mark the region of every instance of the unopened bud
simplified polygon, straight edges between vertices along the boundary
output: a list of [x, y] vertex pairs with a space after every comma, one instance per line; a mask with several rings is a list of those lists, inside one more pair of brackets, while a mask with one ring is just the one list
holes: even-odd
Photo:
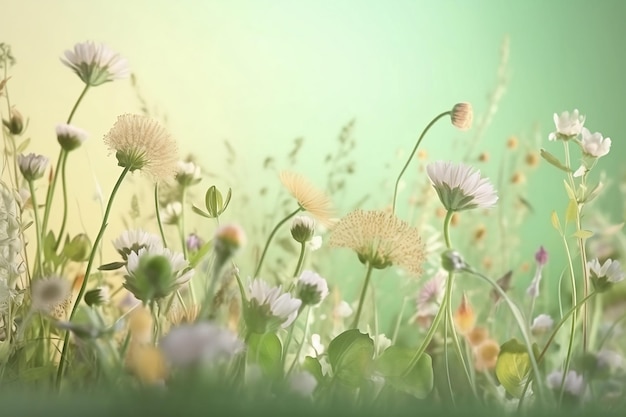
[[449, 249], [442, 253], [441, 258], [442, 266], [446, 271], [451, 272], [456, 272], [464, 270], [469, 266], [465, 262], [460, 253], [451, 249]]
[[16, 108], [11, 108], [11, 114], [9, 120], [3, 120], [3, 124], [5, 125], [11, 134], [15, 135], [19, 135], [23, 132], [24, 126], [24, 122], [23, 117], [20, 112], [15, 109]]
[[312, 218], [305, 216], [297, 216], [292, 220], [291, 232], [292, 236], [297, 242], [301, 243], [305, 243], [309, 241], [313, 238], [315, 231], [315, 222]]
[[455, 104], [452, 110], [451, 115], [451, 121], [454, 126], [460, 130], [468, 130], [471, 128], [473, 119], [473, 113], [472, 104], [465, 102]]

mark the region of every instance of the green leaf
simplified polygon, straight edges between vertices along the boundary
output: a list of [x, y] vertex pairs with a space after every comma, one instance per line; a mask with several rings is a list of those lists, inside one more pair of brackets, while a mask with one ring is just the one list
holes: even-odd
[[324, 380], [324, 376], [322, 370], [321, 364], [317, 359], [310, 356], [306, 356], [304, 361], [302, 365], [303, 370], [308, 372], [313, 375], [319, 384]]
[[196, 252], [192, 254], [189, 258], [189, 262], [192, 267], [196, 267], [199, 263], [204, 257], [204, 256], [208, 254], [212, 247], [213, 246], [212, 241], [207, 241], [209, 242], [204, 243], [202, 247]]
[[393, 387], [399, 391], [406, 393], [420, 399], [426, 398], [433, 389], [434, 379], [432, 360], [428, 354], [422, 353], [418, 361], [410, 371], [405, 374], [407, 365], [415, 354], [417, 350], [401, 347], [391, 346], [376, 360], [376, 369], [385, 377], [387, 382]]
[[576, 199], [576, 195], [574, 191], [570, 186], [567, 181], [568, 180], [564, 180], [564, 185], [569, 199]]
[[578, 205], [575, 199], [570, 199], [566, 210], [565, 221], [567, 226], [568, 223], [575, 222], [578, 214]]
[[23, 153], [26, 148], [27, 148], [31, 140], [31, 138], [27, 138], [18, 146], [16, 150], [16, 154], [18, 154]]
[[584, 240], [589, 238], [593, 236], [594, 233], [593, 232], [589, 230], [579, 229], [574, 233], [574, 237], [576, 237]]
[[553, 155], [544, 149], [540, 150], [541, 157], [547, 161], [549, 163], [557, 168], [566, 172], [572, 172], [572, 170], [564, 165]]
[[359, 387], [363, 379], [369, 376], [373, 362], [374, 348], [373, 340], [366, 334], [362, 333], [357, 329], [352, 329], [342, 333], [330, 342], [328, 349], [328, 357], [335, 376], [341, 382], [351, 387]]
[[561, 233], [562, 233], [562, 231], [559, 219], [557, 214], [556, 211], [552, 211], [551, 216], [551, 222], [554, 228]]
[[107, 271], [116, 270], [126, 265], [126, 263], [124, 262], [110, 262], [112, 263], [105, 264], [98, 267], [98, 270], [103, 271]]
[[[515, 339], [511, 339], [502, 345], [500, 350], [495, 369], [495, 373], [497, 378], [500, 383], [510, 395], [516, 398], [520, 398], [523, 390], [531, 371], [531, 364], [530, 357], [526, 349], [525, 345]], [[533, 349], [536, 349], [536, 345], [533, 345]], [[535, 358], [538, 352], [534, 352]]]
[[252, 333], [248, 340], [248, 360], [258, 364], [266, 375], [272, 378], [280, 378], [283, 372], [282, 361], [282, 345], [279, 338], [275, 334], [271, 333], [262, 334]]
[[193, 212], [202, 216], [206, 218], [214, 218], [208, 214], [194, 205], [192, 205], [192, 210]]

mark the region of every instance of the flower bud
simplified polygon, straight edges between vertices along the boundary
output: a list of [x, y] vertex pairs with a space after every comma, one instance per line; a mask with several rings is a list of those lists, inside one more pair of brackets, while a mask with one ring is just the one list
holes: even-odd
[[470, 129], [472, 124], [473, 118], [473, 111], [471, 103], [464, 102], [455, 104], [452, 110], [451, 115], [451, 120], [453, 125], [460, 130], [464, 131]]
[[303, 271], [298, 280], [297, 287], [297, 298], [301, 300], [303, 305], [309, 305], [311, 306], [320, 304], [325, 299], [329, 292], [326, 280], [316, 273], [311, 271], [307, 270]]
[[97, 306], [106, 304], [110, 302], [110, 296], [108, 288], [104, 287], [100, 287], [90, 290], [85, 293], [84, 299], [87, 305], [92, 306]]
[[87, 234], [82, 233], [75, 236], [71, 241], [67, 242], [63, 248], [63, 254], [72, 261], [77, 262], [83, 262], [88, 260], [92, 248], [92, 244]]
[[458, 308], [454, 315], [454, 320], [457, 330], [460, 334], [465, 335], [469, 333], [474, 327], [476, 322], [476, 315], [465, 294], [464, 293], [462, 298], [461, 303]]
[[201, 171], [199, 166], [192, 162], [179, 161], [177, 167], [176, 181], [181, 185], [185, 187], [197, 184], [201, 181]]
[[315, 222], [312, 218], [305, 216], [297, 216], [292, 220], [291, 233], [292, 237], [299, 243], [305, 243], [309, 241], [313, 238], [315, 231]]
[[81, 146], [82, 143], [86, 140], [88, 136], [87, 132], [81, 129], [69, 124], [58, 124], [56, 127], [56, 131], [57, 139], [62, 148], [66, 151], [71, 151]]
[[24, 126], [23, 115], [22, 117], [21, 113], [14, 108], [11, 108], [11, 114], [9, 120], [3, 120], [3, 124], [4, 124], [12, 135], [19, 135], [23, 132]]
[[24, 178], [28, 181], [32, 181], [41, 178], [45, 172], [49, 163], [49, 159], [45, 156], [32, 153], [27, 155], [21, 154], [17, 156], [18, 165], [21, 172]]
[[230, 201], [232, 194], [231, 188], [228, 192], [225, 201], [224, 200], [221, 193], [215, 186], [210, 186], [205, 195], [205, 206], [210, 218], [215, 218], [221, 215], [226, 209]]
[[441, 258], [442, 266], [446, 271], [451, 272], [456, 272], [461, 271], [469, 267], [465, 262], [460, 253], [451, 249], [449, 249], [442, 253]]

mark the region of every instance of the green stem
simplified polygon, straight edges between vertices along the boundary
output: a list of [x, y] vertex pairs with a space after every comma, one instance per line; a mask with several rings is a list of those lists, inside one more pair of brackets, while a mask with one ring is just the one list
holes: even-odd
[[367, 270], [364, 282], [362, 289], [358, 306], [356, 314], [351, 327], [355, 329], [357, 328], [365, 298], [365, 297], [373, 269], [373, 266], [368, 261], [367, 266]]
[[66, 169], [67, 158], [69, 153], [66, 151], [61, 154], [62, 161], [60, 162], [61, 167], [61, 178], [63, 201], [63, 213], [61, 226], [55, 244], [54, 248], [56, 252], [59, 245], [62, 240], [62, 236], [64, 232], [67, 220], [68, 195], [67, 194]]
[[76, 111], [78, 107], [88, 90], [89, 90], [90, 86], [89, 84], [86, 84], [80, 95], [77, 100], [72, 109], [66, 123], [70, 124]]
[[185, 216], [186, 194], [186, 187], [183, 185], [181, 195], [181, 212], [179, 224], [179, 231], [181, 242], [182, 249], [183, 253], [185, 259], [188, 259], [188, 251], [185, 239]]
[[446, 213], [446, 217], [444, 219], [443, 228], [443, 232], [446, 246], [449, 250], [452, 247], [451, 242], [449, 230], [450, 228], [451, 219], [454, 213], [451, 209]]
[[298, 277], [301, 271], [301, 269], [303, 265], [304, 257], [306, 249], [306, 243], [302, 241], [301, 245], [300, 252], [297, 264], [294, 272], [293, 277]]
[[[97, 237], [92, 248], [81, 287], [70, 314], [69, 319], [71, 321], [75, 314], [85, 292], [93, 263], [98, 247], [108, 223], [108, 219], [113, 204], [114, 198], [120, 187], [126, 175], [131, 168], [128, 166], [124, 168], [112, 190]], [[65, 333], [63, 346], [57, 372], [56, 383], [57, 390], [59, 389], [61, 384], [67, 355], [69, 348], [69, 338], [70, 332], [66, 331]]]
[[37, 249], [37, 265], [39, 272], [39, 276], [44, 274], [43, 262], [44, 264], [44, 254], [41, 235], [41, 226], [39, 218], [38, 207], [36, 200], [36, 196], [34, 184], [34, 181], [30, 180], [28, 182], [30, 191], [32, 204], [35, 222], [36, 233]]
[[[570, 337], [568, 342], [568, 346], [563, 375], [562, 388], [559, 397], [559, 404], [561, 403], [564, 392], [564, 384], [563, 384], [566, 374], [568, 373], [572, 357], [573, 345], [576, 331], [577, 313], [577, 309], [573, 309], [573, 315], [571, 325]], [[575, 306], [578, 304], [577, 299], [576, 283], [572, 259], [566, 237], [562, 235], [569, 266], [572, 289], [572, 305]]]
[[268, 249], [271, 241], [280, 227], [290, 219], [298, 213], [304, 209], [300, 205], [297, 209], [289, 214], [277, 224], [271, 232], [267, 240], [260, 259], [258, 264], [255, 270], [253, 278], [257, 278], [260, 271]]
[[451, 114], [451, 111], [445, 111], [434, 118], [425, 128], [422, 132], [411, 153], [405, 164], [402, 169], [395, 183], [393, 198], [392, 207], [392, 213], [395, 214], [396, 205], [397, 199], [397, 195], [400, 181], [405, 172], [413, 158], [419, 146], [425, 135], [432, 126], [440, 119]]
[[[310, 322], [311, 307], [308, 307], [305, 319], [305, 323], [303, 337], [301, 342], [298, 347], [295, 357], [287, 373], [285, 379], [289, 376], [295, 367], [301, 354], [303, 346], [306, 342], [308, 330]], [[292, 328], [294, 327], [292, 323]]]
[[159, 187], [158, 181], [156, 184], [155, 182], [154, 195], [154, 199], [155, 209], [157, 221], [164, 249], [165, 248], [167, 248], [167, 244], [162, 224], [160, 213], [158, 194], [158, 185]]
[[61, 148], [57, 162], [56, 169], [52, 173], [52, 178], [47, 191], [44, 212], [44, 216], [42, 225], [42, 229], [41, 233], [45, 236], [47, 232], [47, 228], [54, 194], [58, 177], [58, 173], [60, 172], [61, 166], [64, 157], [65, 149]]

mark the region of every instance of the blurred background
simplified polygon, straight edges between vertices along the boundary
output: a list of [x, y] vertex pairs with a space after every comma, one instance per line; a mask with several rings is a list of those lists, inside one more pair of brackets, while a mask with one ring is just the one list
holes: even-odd
[[[425, 239], [437, 240], [437, 201], [425, 179], [423, 164], [438, 159], [470, 162], [492, 179], [501, 196], [501, 206], [489, 213], [461, 214], [451, 236], [457, 247], [473, 249], [465, 256], [495, 278], [513, 269], [513, 291], [523, 294], [534, 273], [534, 253], [543, 244], [551, 256], [543, 275], [555, 286], [565, 266], [562, 240], [549, 221], [553, 209], [563, 217], [567, 203], [562, 172], [536, 158], [541, 147], [562, 158], [562, 145], [546, 139], [554, 128], [553, 113], [578, 108], [586, 117], [586, 127], [614, 140], [611, 151], [591, 174], [590, 183], [598, 183], [604, 170], [607, 189], [584, 220], [591, 228], [623, 222], [624, 134], [622, 101], [626, 94], [623, 74], [626, 3], [619, 1], [438, 1], [320, 1], [104, 0], [3, 0], [1, 8], [0, 42], [10, 44], [17, 63], [8, 71], [11, 102], [28, 120], [29, 151], [46, 154], [56, 163], [58, 151], [54, 126], [65, 121], [84, 84], [59, 59], [75, 43], [90, 40], [104, 43], [128, 59], [134, 77], [90, 89], [72, 122], [90, 133], [90, 139], [69, 157], [70, 233], [85, 231], [94, 237], [103, 211], [95, 197], [100, 189], [105, 202], [120, 171], [101, 140], [119, 114], [146, 112], [162, 121], [178, 141], [182, 159], [190, 154], [204, 168], [204, 178], [189, 200], [202, 208], [204, 192], [212, 184], [223, 190], [233, 187], [233, 201], [223, 220], [242, 223], [248, 232], [253, 253], [279, 218], [286, 197], [276, 173], [292, 168], [332, 194], [339, 218], [356, 207], [382, 209], [391, 203], [393, 183], [421, 131], [434, 116], [463, 100], [472, 103], [475, 113], [473, 130], [460, 132], [444, 119], [431, 129], [405, 176], [400, 199], [399, 216], [423, 227]], [[124, 186], [105, 237], [105, 252], [114, 256], [110, 243], [129, 224], [156, 232], [151, 184], [137, 173]], [[365, 272], [354, 255], [345, 249], [315, 254], [321, 273], [352, 302]], [[391, 319], [406, 296], [409, 305], [419, 283], [394, 270], [385, 270], [373, 278], [383, 323]], [[188, 229], [209, 238], [216, 225], [191, 213], [188, 206]], [[139, 196], [142, 217], [129, 220], [131, 195]], [[275, 254], [273, 266], [287, 261]], [[289, 238], [288, 227], [278, 237]], [[251, 266], [241, 273], [252, 274]]]

